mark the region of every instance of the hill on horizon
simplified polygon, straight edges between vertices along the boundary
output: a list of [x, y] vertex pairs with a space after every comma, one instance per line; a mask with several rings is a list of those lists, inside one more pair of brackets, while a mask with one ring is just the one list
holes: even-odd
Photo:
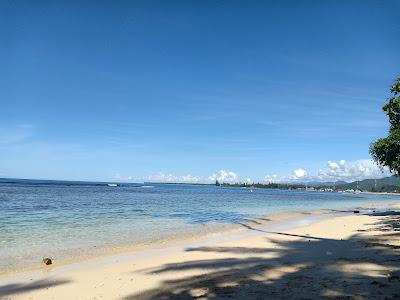
[[[377, 179], [369, 179], [336, 185], [336, 189], [346, 190], [349, 189], [366, 191], [375, 192], [395, 192], [400, 191], [400, 176], [393, 175], [393, 176]], [[325, 186], [330, 186], [326, 184]]]

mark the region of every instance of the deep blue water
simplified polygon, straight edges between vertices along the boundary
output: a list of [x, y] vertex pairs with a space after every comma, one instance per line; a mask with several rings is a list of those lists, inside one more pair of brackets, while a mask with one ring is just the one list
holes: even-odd
[[396, 197], [353, 194], [257, 189], [231, 188], [195, 185], [174, 185], [170, 184], [132, 185], [110, 187], [105, 184], [60, 184], [56, 182], [36, 184], [22, 183], [0, 183], [0, 267], [9, 267], [10, 261], [16, 265], [40, 259], [45, 255], [61, 256], [71, 254], [78, 255], [95, 247], [135, 243], [149, 242], [194, 232], [200, 228], [205, 229], [204, 224], [223, 224], [236, 223], [260, 216], [277, 212], [298, 210], [305, 211], [314, 209], [355, 207], [370, 202], [396, 201]]

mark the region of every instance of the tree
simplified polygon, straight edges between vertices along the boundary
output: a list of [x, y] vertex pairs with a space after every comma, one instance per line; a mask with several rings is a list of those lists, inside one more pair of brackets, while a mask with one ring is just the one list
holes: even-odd
[[398, 175], [400, 174], [400, 78], [398, 78], [392, 86], [390, 90], [392, 94], [387, 103], [383, 107], [383, 111], [389, 118], [390, 129], [387, 137], [379, 139], [370, 145], [370, 153], [376, 163], [382, 167], [388, 167], [390, 171]]

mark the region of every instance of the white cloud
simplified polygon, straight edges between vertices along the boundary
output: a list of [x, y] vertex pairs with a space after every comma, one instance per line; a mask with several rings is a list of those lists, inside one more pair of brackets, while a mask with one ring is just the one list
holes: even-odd
[[181, 176], [181, 178], [183, 182], [192, 183], [199, 183], [202, 179], [201, 177], [197, 177], [190, 174], [186, 174], [188, 175]]
[[217, 181], [222, 182], [229, 183], [238, 182], [239, 178], [238, 174], [232, 171], [220, 170], [207, 178], [211, 181], [214, 181], [219, 180]]
[[307, 171], [306, 171], [303, 169], [300, 168], [293, 171], [293, 179], [301, 179], [307, 176]]
[[381, 169], [370, 159], [363, 159], [350, 162], [344, 160], [340, 160], [339, 162], [332, 161], [328, 161], [326, 168], [319, 170], [317, 177], [319, 180], [326, 181], [335, 181], [339, 180], [348, 181], [353, 181], [373, 178], [380, 178], [390, 176], [392, 175], [387, 168]]
[[151, 181], [160, 182], [189, 183], [198, 183], [202, 182], [202, 178], [201, 177], [197, 177], [190, 174], [179, 176], [171, 174], [172, 173], [166, 174], [162, 172], [160, 172], [154, 175], [151, 175], [144, 179]]
[[267, 182], [296, 182], [319, 181], [323, 182], [342, 181], [350, 182], [360, 180], [382, 178], [392, 175], [387, 168], [380, 169], [371, 159], [360, 159], [362, 160], [351, 161], [349, 162], [345, 160], [335, 161], [328, 161], [325, 168], [321, 169], [315, 174], [310, 174], [304, 169], [300, 168], [295, 170], [290, 174], [286, 176], [268, 175], [264, 176], [264, 180]]
[[326, 167], [318, 171], [316, 175], [309, 174], [303, 169], [297, 169], [293, 171], [292, 175], [287, 176], [280, 179], [265, 176], [266, 181], [274, 182], [313, 181], [329, 182], [336, 181], [343, 181], [350, 182], [359, 180], [381, 178], [392, 175], [387, 168], [380, 169], [371, 159], [364, 159], [348, 162], [344, 160], [336, 161], [328, 161]]
[[264, 177], [264, 181], [269, 182], [277, 182], [281, 180], [278, 179], [278, 175], [274, 174], [272, 175], [265, 175]]
[[[232, 171], [220, 170], [219, 171], [207, 177], [199, 176], [195, 176], [191, 174], [183, 175], [177, 175], [170, 173], [159, 172], [141, 179], [141, 180], [158, 182], [183, 183], [212, 183], [216, 181], [229, 183], [240, 182], [238, 174]], [[253, 181], [249, 178], [247, 178], [248, 183]]]
[[[371, 159], [364, 159], [348, 162], [344, 160], [334, 161], [328, 161], [325, 167], [314, 173], [309, 172], [304, 168], [297, 168], [287, 175], [265, 175], [263, 179], [266, 183], [273, 182], [277, 183], [284, 182], [300, 182], [319, 181], [324, 182], [341, 181], [345, 181], [349, 182], [358, 180], [379, 178], [391, 176], [390, 172], [386, 169], [381, 170]], [[217, 179], [219, 182], [232, 183], [241, 182], [252, 183], [259, 180], [246, 177], [242, 179], [236, 172], [222, 169], [207, 177], [201, 176], [195, 176], [191, 174], [181, 175], [177, 175], [170, 173], [161, 172], [145, 177], [140, 178], [131, 176], [124, 176], [117, 173], [114, 177], [119, 180], [134, 181], [145, 181], [179, 183], [214, 183]]]
[[[181, 175], [177, 175], [170, 173], [159, 172], [145, 177], [138, 177], [121, 175], [120, 173], [115, 173], [115, 179], [123, 181], [148, 181], [155, 182], [178, 183], [213, 183], [217, 180], [221, 182], [231, 183], [234, 182], [240, 182], [239, 177], [236, 172], [231, 171], [221, 170], [208, 177], [199, 176], [195, 176], [191, 174]], [[247, 178], [247, 182], [254, 182], [249, 178]]]

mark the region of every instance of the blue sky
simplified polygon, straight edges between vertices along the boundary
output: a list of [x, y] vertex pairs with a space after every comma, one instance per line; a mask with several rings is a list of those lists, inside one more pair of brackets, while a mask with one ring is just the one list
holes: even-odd
[[387, 133], [387, 121], [380, 109], [389, 94], [388, 87], [400, 73], [399, 49], [400, 43], [399, 1], [110, 1], [106, 2], [82, 1], [0, 1], [0, 176], [10, 177], [85, 180], [131, 180], [207, 181], [215, 178], [264, 180], [266, 176], [283, 179], [293, 178], [352, 179], [358, 176], [380, 176], [369, 161], [368, 147], [371, 142]]

